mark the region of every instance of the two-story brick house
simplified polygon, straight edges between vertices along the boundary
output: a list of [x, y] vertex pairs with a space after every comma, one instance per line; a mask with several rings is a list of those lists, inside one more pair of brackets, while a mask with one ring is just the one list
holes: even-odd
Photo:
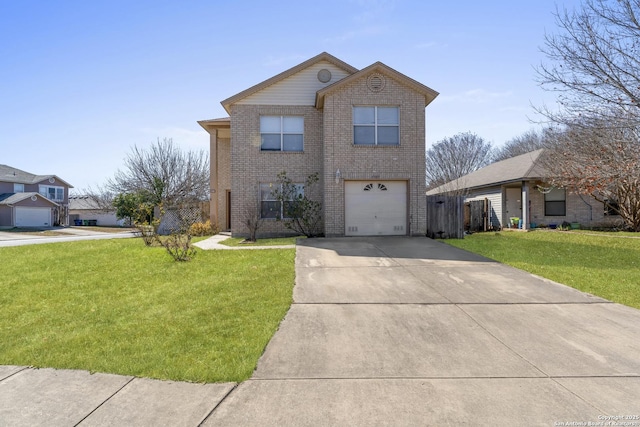
[[327, 53], [323, 53], [223, 101], [222, 105], [231, 117], [197, 122], [210, 134], [211, 176], [211, 219], [236, 235], [247, 235], [243, 220], [248, 206], [257, 206], [265, 221], [259, 232], [264, 235], [284, 234], [287, 230], [275, 218], [281, 208], [273, 199], [272, 190], [277, 185], [277, 174], [283, 171], [296, 182], [303, 183], [310, 174], [319, 173], [320, 181], [314, 192], [306, 195], [322, 202], [324, 233], [329, 236], [380, 235], [417, 235], [425, 233], [426, 221], [425, 176], [425, 107], [437, 97], [437, 92], [378, 61], [360, 71]]
[[0, 227], [47, 227], [60, 225], [68, 226], [68, 219], [69, 188], [74, 188], [69, 184], [55, 175], [37, 175], [5, 165], [0, 165]]

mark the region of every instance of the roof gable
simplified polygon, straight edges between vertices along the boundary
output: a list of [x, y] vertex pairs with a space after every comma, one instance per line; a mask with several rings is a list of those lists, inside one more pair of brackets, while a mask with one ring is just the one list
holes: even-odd
[[0, 205], [13, 205], [29, 198], [35, 197], [48, 202], [54, 206], [58, 206], [57, 203], [47, 198], [36, 192], [28, 192], [24, 193], [5, 193], [0, 195]]
[[[333, 66], [340, 70], [345, 74], [349, 75], [357, 72], [357, 69], [333, 56], [325, 52], [320, 54], [266, 80], [222, 101], [221, 104], [230, 115], [231, 111], [231, 106], [267, 88], [280, 83], [305, 70], [324, 62]], [[317, 89], [312, 91], [313, 95]]]
[[503, 183], [544, 178], [545, 172], [538, 162], [545, 149], [541, 149], [517, 156], [494, 163], [457, 179], [444, 184], [428, 191], [427, 194], [432, 195], [454, 191], [499, 185]]
[[324, 99], [326, 95], [336, 91], [354, 81], [363, 77], [376, 73], [383, 74], [411, 88], [425, 97], [425, 107], [431, 103], [440, 93], [419, 82], [397, 71], [381, 62], [377, 62], [337, 82], [318, 91], [316, 95], [316, 108], [323, 108], [324, 104]]

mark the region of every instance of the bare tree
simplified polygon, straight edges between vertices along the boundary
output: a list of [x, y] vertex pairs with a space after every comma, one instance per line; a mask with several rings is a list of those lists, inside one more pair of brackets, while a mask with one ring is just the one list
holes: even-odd
[[494, 153], [493, 160], [495, 162], [503, 160], [543, 148], [543, 134], [533, 129], [513, 138], [505, 143], [501, 148], [497, 148]]
[[621, 117], [631, 121], [632, 126], [637, 125], [640, 106], [640, 0], [585, 0], [582, 8], [571, 12], [556, 10], [556, 22], [559, 28], [559, 33], [545, 35], [545, 45], [542, 50], [549, 60], [549, 64], [542, 64], [537, 69], [539, 82], [544, 89], [557, 92], [561, 110], [555, 111], [545, 107], [538, 110], [555, 123], [576, 125], [576, 117], [596, 117], [602, 123], [601, 118], [613, 118], [616, 126], [626, 126]]
[[247, 201], [243, 207], [241, 214], [241, 219], [244, 225], [249, 233], [249, 236], [246, 240], [250, 242], [255, 242], [257, 239], [257, 233], [260, 228], [263, 224], [263, 220], [261, 214], [258, 204], [254, 201]]
[[474, 133], [468, 132], [456, 134], [452, 137], [446, 138], [434, 144], [426, 153], [426, 175], [428, 188], [433, 188], [457, 179], [487, 165], [491, 162], [492, 149], [492, 145]]
[[90, 200], [92, 205], [96, 208], [97, 211], [105, 212], [114, 211], [114, 199], [116, 195], [111, 191], [109, 191], [106, 187], [102, 186], [92, 187], [90, 186], [85, 189], [78, 191], [78, 193], [73, 196], [80, 197], [86, 197]]
[[191, 203], [209, 199], [209, 178], [210, 174], [208, 154], [204, 150], [184, 152], [177, 147], [170, 138], [166, 138], [161, 141], [159, 140], [149, 148], [145, 149], [134, 146], [125, 160], [124, 169], [118, 170], [113, 178], [107, 181], [106, 188], [113, 193], [137, 193], [142, 194], [155, 205], [163, 205], [169, 207], [184, 203]]
[[579, 194], [588, 194], [604, 204], [602, 209], [617, 212], [628, 228], [636, 232], [640, 231], [640, 128], [630, 129], [625, 127], [615, 128], [611, 127], [609, 121], [598, 127], [589, 119], [589, 127], [583, 124], [570, 127], [565, 130], [550, 133], [546, 141], [547, 148], [541, 164], [550, 172], [549, 180], [554, 186], [566, 188]]
[[538, 79], [542, 87], [558, 93], [559, 109], [539, 108], [539, 112], [558, 127], [547, 142], [546, 166], [553, 182], [582, 194], [589, 194], [617, 209], [628, 226], [635, 231], [640, 231], [640, 70], [640, 0], [585, 0], [582, 8], [569, 12], [565, 10], [556, 12], [556, 19], [559, 29], [558, 33], [546, 36], [543, 50], [550, 62], [538, 67]]

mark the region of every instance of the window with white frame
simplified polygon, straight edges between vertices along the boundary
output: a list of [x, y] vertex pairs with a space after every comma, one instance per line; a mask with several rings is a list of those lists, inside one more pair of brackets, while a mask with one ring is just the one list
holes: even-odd
[[563, 189], [558, 189], [554, 188], [545, 194], [544, 204], [545, 202], [545, 216], [566, 216], [566, 191]]
[[261, 145], [261, 151], [283, 151], [302, 152], [304, 139], [304, 118], [300, 116], [260, 116], [260, 123]]
[[304, 184], [295, 184], [295, 194], [290, 195], [289, 200], [283, 203], [275, 198], [274, 189], [282, 191], [282, 187], [278, 184], [260, 184], [260, 202], [261, 218], [266, 219], [288, 218], [287, 212], [290, 212], [293, 203], [295, 203], [295, 199], [303, 195], [304, 193]]
[[354, 145], [370, 145], [395, 146], [399, 145], [399, 107], [365, 106], [353, 107]]
[[64, 187], [40, 185], [39, 188], [39, 193], [50, 200], [59, 202], [64, 200]]
[[14, 183], [14, 193], [21, 193], [25, 192], [25, 189], [24, 184], [20, 183]]

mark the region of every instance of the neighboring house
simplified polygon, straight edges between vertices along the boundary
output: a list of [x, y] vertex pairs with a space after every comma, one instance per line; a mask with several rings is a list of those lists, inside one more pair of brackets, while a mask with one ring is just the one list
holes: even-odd
[[296, 182], [302, 184], [307, 176], [317, 172], [321, 178], [316, 191], [307, 195], [323, 204], [323, 232], [327, 236], [386, 235], [422, 235], [426, 232], [425, 167], [425, 108], [439, 93], [379, 62], [359, 70], [325, 52], [300, 64], [221, 102], [230, 117], [197, 122], [210, 134], [211, 176], [211, 220], [236, 235], [247, 235], [244, 221], [251, 210], [258, 209], [264, 222], [260, 230], [261, 235], [285, 234], [287, 230], [276, 219], [283, 207], [274, 200], [272, 190], [277, 183], [277, 174], [283, 171]]
[[72, 186], [55, 175], [36, 175], [5, 165], [0, 165], [0, 227], [35, 227], [68, 226], [68, 196], [69, 190]]
[[126, 220], [117, 218], [115, 208], [106, 208], [100, 207], [96, 201], [89, 196], [69, 196], [69, 221], [71, 225], [88, 225], [89, 223], [101, 226], [123, 226]]
[[510, 218], [519, 218], [522, 222], [522, 228], [527, 229], [534, 225], [538, 226], [554, 224], [559, 225], [565, 222], [578, 223], [585, 227], [611, 225], [620, 221], [620, 217], [614, 213], [602, 203], [589, 196], [584, 196], [570, 192], [560, 188], [553, 188], [545, 182], [546, 172], [539, 162], [545, 150], [541, 149], [491, 164], [472, 173], [428, 191], [426, 195], [453, 194], [462, 194], [466, 202], [488, 199], [491, 207], [490, 222], [496, 229], [512, 227]]

